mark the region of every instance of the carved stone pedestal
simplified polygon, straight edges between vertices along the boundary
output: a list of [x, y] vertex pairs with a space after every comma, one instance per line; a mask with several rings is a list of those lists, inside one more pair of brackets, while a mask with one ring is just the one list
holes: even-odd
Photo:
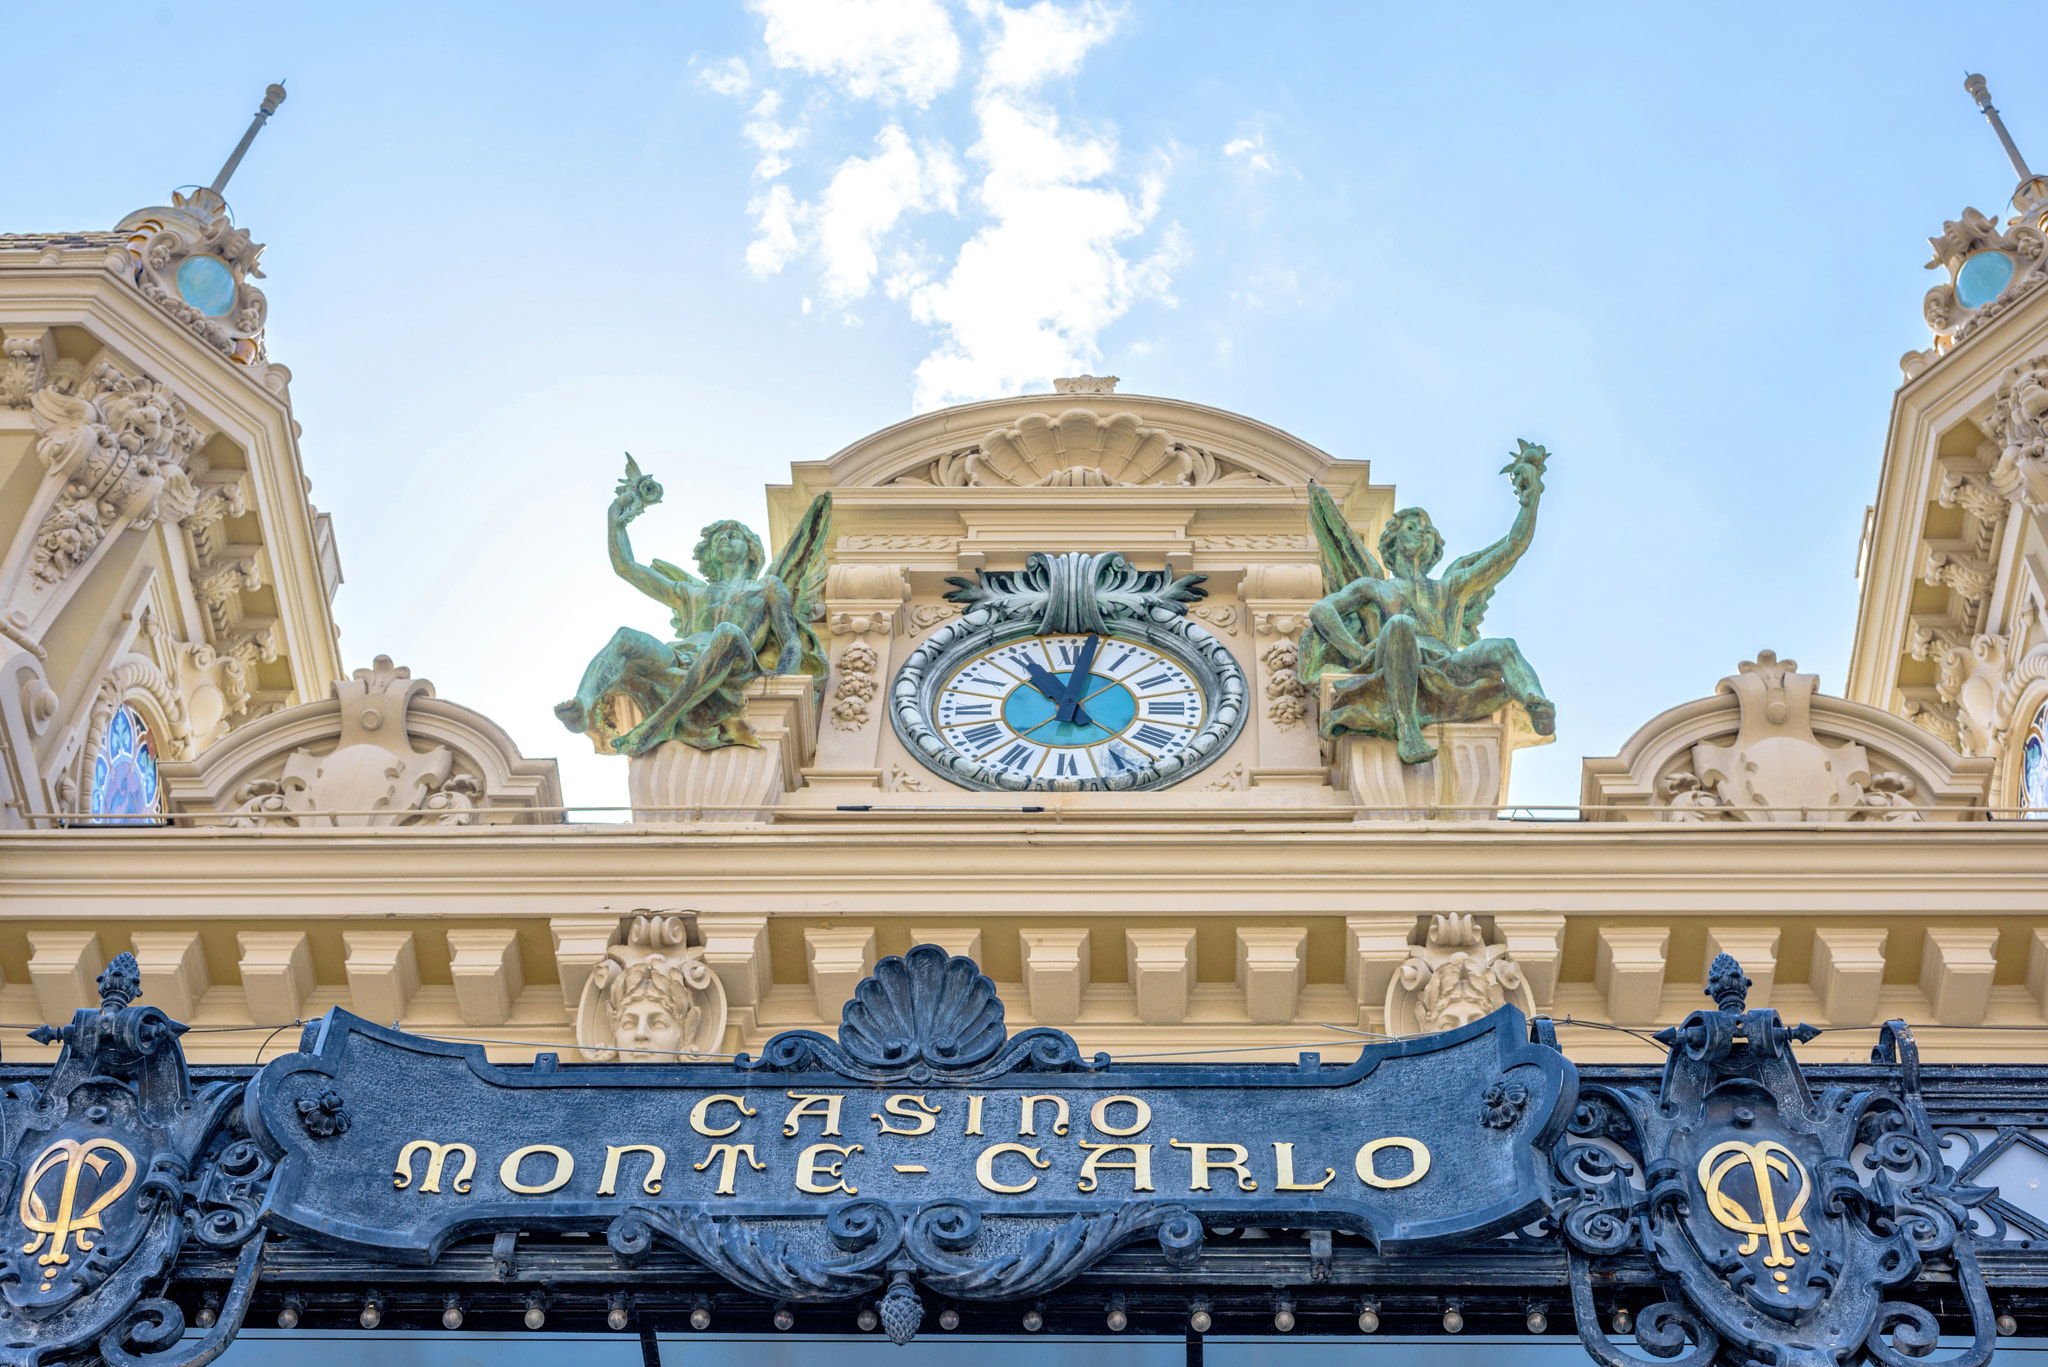
[[719, 821], [764, 821], [787, 793], [803, 785], [802, 768], [815, 749], [817, 713], [812, 696], [816, 681], [805, 674], [761, 678], [748, 685], [746, 719], [761, 742], [760, 747], [732, 746], [706, 751], [673, 740], [629, 761], [628, 780], [634, 822]]
[[[1331, 783], [1359, 806], [1358, 820], [1434, 819], [1493, 820], [1507, 788], [1512, 753], [1520, 748], [1550, 743], [1555, 737], [1538, 736], [1521, 706], [1512, 703], [1483, 722], [1441, 724], [1424, 729], [1427, 739], [1439, 751], [1436, 759], [1418, 766], [1401, 763], [1394, 741], [1354, 734], [1332, 740]], [[1333, 680], [1326, 677], [1322, 684], [1326, 712]]]

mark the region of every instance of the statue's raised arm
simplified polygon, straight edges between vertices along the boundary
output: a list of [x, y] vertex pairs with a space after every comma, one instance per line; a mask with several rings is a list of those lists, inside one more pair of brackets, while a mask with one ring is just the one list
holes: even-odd
[[632, 454], [626, 453], [626, 470], [615, 489], [615, 497], [607, 511], [607, 545], [611, 563], [616, 574], [641, 592], [668, 606], [674, 606], [677, 578], [692, 585], [701, 582], [658, 559], [651, 566], [639, 564], [634, 557], [627, 526], [649, 507], [661, 502], [665, 492], [660, 484], [642, 472]]
[[1479, 637], [1478, 626], [1494, 587], [1530, 545], [1547, 452], [1524, 441], [1507, 468], [1521, 506], [1508, 536], [1492, 547], [1459, 560], [1438, 580], [1429, 575], [1443, 554], [1444, 540], [1424, 510], [1412, 507], [1394, 512], [1379, 539], [1379, 560], [1374, 559], [1328, 495], [1318, 488], [1311, 493], [1311, 520], [1322, 554], [1326, 595], [1312, 610], [1298, 649], [1299, 676], [1305, 684], [1328, 683], [1329, 701], [1319, 724], [1325, 737], [1362, 733], [1395, 741], [1401, 762], [1423, 764], [1438, 753], [1423, 731], [1437, 724], [1483, 720], [1510, 703], [1522, 705], [1539, 735], [1554, 733], [1555, 709], [1513, 640]]
[[[1443, 577], [1445, 584], [1456, 592], [1475, 595], [1487, 594], [1506, 576], [1532, 543], [1538, 505], [1543, 489], [1542, 481], [1549, 454], [1544, 447], [1518, 439], [1518, 448], [1501, 472], [1508, 475], [1520, 506], [1507, 535], [1493, 545], [1454, 561]], [[1467, 613], [1475, 630], [1484, 606], [1482, 601], [1477, 612]]]
[[633, 557], [625, 525], [662, 497], [661, 486], [642, 473], [631, 457], [608, 514], [608, 547], [616, 573], [671, 610], [675, 639], [665, 642], [633, 628], [621, 628], [587, 667], [576, 696], [554, 708], [566, 728], [588, 734], [600, 753], [644, 754], [671, 740], [705, 750], [760, 743], [745, 719], [747, 685], [766, 674], [806, 673], [821, 678], [828, 672], [822, 647], [809, 622], [822, 589], [831, 525], [831, 495], [815, 499], [771, 568], [760, 540], [740, 522], [725, 520], [706, 527], [694, 553], [702, 579], [658, 558], [642, 566]]

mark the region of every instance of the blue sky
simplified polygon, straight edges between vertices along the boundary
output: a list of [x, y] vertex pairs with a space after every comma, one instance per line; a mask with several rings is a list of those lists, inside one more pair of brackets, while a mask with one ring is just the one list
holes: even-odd
[[1500, 466], [1518, 436], [1555, 452], [1535, 548], [1494, 599], [1488, 630], [1517, 637], [1559, 705], [1559, 743], [1519, 758], [1517, 801], [1574, 802], [1580, 764], [1768, 646], [1840, 689], [1857, 607], [1852, 564], [1904, 350], [1924, 346], [1925, 239], [1967, 204], [2001, 214], [2014, 178], [1960, 80], [1982, 70], [2022, 149], [2048, 163], [2048, 83], [2036, 65], [1907, 5], [1459, 6], [764, 0], [660, 6], [526, 4], [281, 7], [229, 24], [169, 6], [109, 4], [89, 27], [49, 6], [7, 16], [16, 135], [0, 141], [0, 231], [100, 228], [216, 171], [269, 80], [287, 76], [291, 95], [229, 187], [237, 219], [265, 243], [271, 357], [290, 366], [314, 501], [335, 514], [347, 582], [336, 603], [351, 667], [382, 651], [508, 727], [528, 754], [559, 756], [571, 801], [624, 802], [623, 761], [595, 758], [549, 714], [616, 624], [661, 631], [663, 614], [608, 574], [601, 515], [625, 448], [670, 489], [636, 528], [641, 552], [678, 560], [714, 517], [764, 522], [761, 486], [923, 406], [1028, 390], [1080, 369], [1268, 420], [1372, 471], [1435, 514], [1455, 555], [1497, 537], [1514, 509]]

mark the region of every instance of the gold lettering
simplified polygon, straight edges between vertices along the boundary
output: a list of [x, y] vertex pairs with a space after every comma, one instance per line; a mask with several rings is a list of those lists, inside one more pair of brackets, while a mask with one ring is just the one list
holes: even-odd
[[1035, 1106], [1041, 1102], [1051, 1103], [1056, 1109], [1053, 1133], [1062, 1137], [1068, 1133], [1070, 1113], [1067, 1101], [1055, 1095], [1043, 1094], [1022, 1097], [1019, 1136], [1035, 1136]]
[[1335, 1177], [1334, 1169], [1326, 1168], [1324, 1177], [1319, 1183], [1305, 1184], [1295, 1182], [1293, 1143], [1274, 1141], [1277, 1179], [1274, 1189], [1289, 1191], [1322, 1191]]
[[[795, 1185], [800, 1190], [815, 1194], [827, 1194], [842, 1190], [851, 1195], [856, 1195], [859, 1189], [845, 1183], [842, 1174], [844, 1159], [864, 1150], [862, 1145], [841, 1146], [820, 1142], [807, 1148], [799, 1156]], [[817, 1161], [819, 1154], [830, 1152], [842, 1155], [841, 1160], [828, 1164], [821, 1164]], [[835, 1178], [833, 1185], [820, 1185], [814, 1179], [823, 1174]]]
[[450, 1187], [458, 1194], [469, 1194], [477, 1159], [476, 1149], [465, 1143], [441, 1144], [417, 1138], [402, 1149], [395, 1168], [394, 1186], [399, 1189], [406, 1189], [412, 1182], [412, 1157], [417, 1152], [424, 1152], [429, 1156], [424, 1178], [417, 1189], [421, 1192], [439, 1192], [444, 1163], [451, 1153], [462, 1154], [462, 1163]]
[[[1090, 1111], [1090, 1124], [1100, 1132], [1121, 1137], [1131, 1136], [1140, 1133], [1149, 1125], [1151, 1118], [1151, 1109], [1145, 1101], [1130, 1095], [1115, 1095], [1098, 1100]], [[1117, 1127], [1110, 1124], [1107, 1118], [1108, 1108], [1114, 1104], [1129, 1104], [1135, 1108], [1134, 1123], [1127, 1127]]]
[[[74, 1239], [81, 1253], [96, 1247], [88, 1232], [103, 1232], [101, 1213], [127, 1190], [137, 1176], [136, 1160], [127, 1148], [110, 1138], [95, 1138], [82, 1141], [68, 1139], [53, 1141], [34, 1162], [25, 1180], [19, 1214], [23, 1225], [36, 1234], [21, 1250], [24, 1254], [38, 1252], [47, 1237], [51, 1247], [38, 1258], [38, 1264], [45, 1267], [68, 1263], [67, 1242]], [[79, 1182], [83, 1169], [91, 1167], [96, 1179], [104, 1179], [111, 1158], [118, 1158], [123, 1165], [118, 1181], [102, 1185], [93, 1202], [83, 1212], [76, 1209]], [[61, 1163], [63, 1167], [57, 1213], [51, 1218], [36, 1184]], [[46, 1272], [41, 1289], [47, 1290], [55, 1274]]]
[[1005, 1185], [996, 1180], [993, 1168], [995, 1158], [1004, 1154], [1014, 1153], [1023, 1156], [1034, 1168], [1045, 1169], [1051, 1166], [1050, 1160], [1041, 1159], [1041, 1149], [1014, 1143], [999, 1143], [983, 1150], [977, 1159], [975, 1170], [980, 1184], [990, 1191], [1006, 1194], [1015, 1194], [1031, 1190], [1039, 1180], [1036, 1175], [1030, 1175], [1022, 1185]]
[[[1235, 1171], [1239, 1190], [1253, 1191], [1258, 1188], [1248, 1169], [1248, 1153], [1244, 1146], [1232, 1143], [1208, 1142], [1199, 1141], [1184, 1143], [1176, 1139], [1169, 1139], [1170, 1147], [1189, 1149], [1191, 1156], [1190, 1190], [1212, 1190], [1208, 1174], [1216, 1168]], [[1215, 1160], [1209, 1156], [1211, 1150], [1227, 1150], [1233, 1157], [1228, 1161]]]
[[[1738, 1251], [1744, 1257], [1757, 1252], [1760, 1236], [1769, 1238], [1770, 1251], [1762, 1261], [1766, 1268], [1791, 1268], [1796, 1259], [1785, 1252], [1788, 1244], [1798, 1254], [1810, 1253], [1810, 1246], [1797, 1236], [1809, 1232], [1801, 1214], [1811, 1192], [1810, 1178], [1794, 1153], [1773, 1139], [1753, 1143], [1731, 1140], [1715, 1145], [1700, 1160], [1697, 1172], [1711, 1215], [1725, 1227], [1747, 1236]], [[1747, 1164], [1757, 1191], [1758, 1216], [1753, 1220], [1741, 1203], [1722, 1189], [1729, 1172]], [[1773, 1172], [1790, 1182], [1796, 1172], [1801, 1185], [1788, 1211], [1780, 1217], [1772, 1181]], [[1726, 1159], [1715, 1167], [1715, 1160], [1725, 1155]], [[1790, 1294], [1782, 1283], [1779, 1292]]]
[[690, 1112], [689, 1121], [694, 1132], [707, 1137], [721, 1137], [732, 1133], [739, 1129], [742, 1121], [736, 1118], [730, 1125], [720, 1129], [709, 1128], [708, 1111], [712, 1105], [723, 1102], [732, 1104], [743, 1118], [756, 1115], [757, 1111], [747, 1106], [743, 1097], [727, 1094], [713, 1094], [698, 1101]]
[[742, 1156], [754, 1171], [766, 1171], [766, 1165], [756, 1160], [753, 1144], [719, 1144], [712, 1147], [704, 1160], [694, 1165], [694, 1171], [702, 1172], [722, 1156], [723, 1160], [719, 1181], [714, 1194], [727, 1196], [736, 1194], [735, 1183], [737, 1164]]
[[983, 1135], [982, 1122], [985, 1097], [975, 1095], [969, 1097], [969, 1110], [967, 1127], [964, 1133], [969, 1136], [979, 1136]]
[[892, 1128], [880, 1113], [871, 1114], [871, 1119], [880, 1122], [881, 1133], [905, 1137], [911, 1137], [929, 1133], [933, 1130], [942, 1107], [928, 1102], [923, 1094], [901, 1094], [889, 1096], [884, 1103], [884, 1110], [891, 1116], [910, 1120], [913, 1127], [906, 1129]]
[[[521, 1194], [545, 1194], [565, 1186], [570, 1180], [575, 1168], [574, 1158], [567, 1150], [559, 1146], [546, 1144], [533, 1144], [514, 1150], [502, 1163], [499, 1172], [501, 1184], [508, 1190]], [[544, 1183], [536, 1185], [523, 1184], [519, 1179], [519, 1168], [526, 1157], [541, 1154], [553, 1157], [556, 1165], [553, 1176]]]
[[615, 1195], [620, 1162], [625, 1154], [635, 1152], [651, 1155], [652, 1160], [649, 1171], [643, 1180], [642, 1189], [646, 1194], [655, 1195], [660, 1193], [666, 1158], [665, 1149], [646, 1144], [632, 1144], [623, 1146], [607, 1146], [607, 1156], [597, 1196]]
[[[1358, 1150], [1355, 1166], [1358, 1176], [1368, 1185], [1382, 1189], [1393, 1189], [1408, 1186], [1418, 1181], [1429, 1171], [1431, 1159], [1429, 1149], [1419, 1140], [1406, 1137], [1388, 1137], [1369, 1142]], [[1389, 1178], [1380, 1176], [1376, 1171], [1374, 1157], [1380, 1150], [1391, 1147], [1405, 1148], [1412, 1154], [1413, 1168], [1407, 1175]]]
[[[1079, 1140], [1080, 1147], [1089, 1151], [1082, 1165], [1077, 1188], [1084, 1193], [1095, 1192], [1099, 1184], [1097, 1173], [1098, 1168], [1134, 1170], [1134, 1191], [1154, 1191], [1150, 1164], [1152, 1144], [1096, 1144]], [[1129, 1151], [1133, 1156], [1133, 1162], [1108, 1162], [1106, 1155], [1119, 1151]]]
[[840, 1118], [843, 1094], [806, 1094], [791, 1091], [786, 1094], [799, 1103], [790, 1109], [783, 1123], [783, 1132], [786, 1137], [799, 1134], [799, 1120], [807, 1115], [824, 1119], [823, 1134], [833, 1136], [841, 1135]]

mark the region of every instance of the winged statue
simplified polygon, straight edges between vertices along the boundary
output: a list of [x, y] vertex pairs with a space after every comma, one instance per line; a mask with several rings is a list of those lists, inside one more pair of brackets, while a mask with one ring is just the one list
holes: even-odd
[[630, 456], [607, 515], [609, 553], [615, 573], [639, 591], [672, 610], [673, 641], [623, 626], [587, 667], [575, 697], [556, 706], [555, 713], [569, 731], [589, 734], [598, 752], [642, 755], [673, 739], [702, 750], [761, 744], [744, 717], [746, 685], [769, 674], [808, 674], [822, 678], [829, 672], [822, 644], [810, 624], [823, 589], [832, 518], [830, 493], [814, 498], [784, 548], [768, 563], [762, 542], [739, 521], [722, 520], [705, 527], [694, 552], [698, 575], [657, 558], [645, 565], [635, 561], [626, 527], [648, 507], [661, 501], [663, 489]]
[[1324, 488], [1312, 487], [1310, 515], [1324, 574], [1325, 597], [1314, 606], [1299, 645], [1299, 678], [1312, 689], [1325, 675], [1334, 677], [1332, 701], [1320, 720], [1323, 735], [1366, 734], [1394, 740], [1403, 763], [1421, 764], [1437, 756], [1422, 730], [1432, 724], [1482, 720], [1510, 701], [1523, 705], [1539, 735], [1554, 734], [1556, 709], [1513, 639], [1481, 637], [1479, 628], [1493, 591], [1531, 544], [1548, 452], [1523, 440], [1502, 473], [1508, 474], [1521, 507], [1507, 535], [1493, 545], [1454, 561], [1439, 579], [1428, 575], [1442, 557], [1445, 542], [1425, 510], [1411, 507], [1394, 512], [1379, 540], [1376, 559]]

